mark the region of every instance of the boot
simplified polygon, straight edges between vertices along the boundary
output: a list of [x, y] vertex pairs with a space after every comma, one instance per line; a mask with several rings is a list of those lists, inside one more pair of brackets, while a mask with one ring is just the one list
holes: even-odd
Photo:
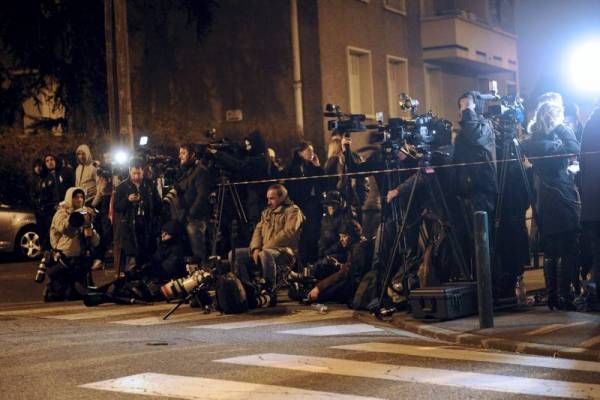
[[576, 309], [573, 303], [573, 294], [571, 290], [571, 284], [574, 273], [576, 262], [576, 258], [570, 255], [564, 255], [560, 260], [560, 261], [557, 265], [557, 277], [558, 299], [558, 306], [559, 310], [572, 311]]
[[547, 300], [547, 304], [550, 310], [557, 309], [559, 304], [558, 299], [557, 274], [557, 258], [544, 258], [544, 275], [546, 288]]

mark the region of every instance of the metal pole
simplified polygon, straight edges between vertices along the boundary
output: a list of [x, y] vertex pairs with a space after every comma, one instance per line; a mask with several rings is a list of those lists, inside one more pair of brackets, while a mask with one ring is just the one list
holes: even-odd
[[477, 280], [479, 321], [480, 329], [492, 328], [494, 326], [493, 315], [492, 281], [491, 276], [489, 245], [489, 233], [487, 212], [477, 210], [474, 214], [474, 234]]

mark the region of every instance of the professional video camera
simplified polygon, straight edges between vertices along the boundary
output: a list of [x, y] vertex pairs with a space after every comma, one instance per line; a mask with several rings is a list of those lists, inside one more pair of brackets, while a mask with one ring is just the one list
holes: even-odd
[[382, 113], [377, 113], [378, 126], [366, 126], [371, 129], [377, 129], [375, 136], [375, 140], [381, 142], [381, 149], [385, 157], [392, 159], [397, 152], [406, 144], [410, 145], [416, 150], [420, 152], [428, 152], [451, 143], [451, 134], [452, 124], [447, 120], [442, 119], [429, 112], [425, 114], [417, 115], [417, 108], [419, 104], [418, 100], [411, 99], [409, 96], [403, 93], [400, 97], [400, 107], [404, 110], [411, 110], [411, 119], [397, 118], [390, 118], [387, 125], [383, 125], [383, 117]]
[[340, 106], [335, 104], [326, 104], [324, 115], [327, 118], [336, 118], [333, 120], [328, 120], [328, 130], [339, 132], [348, 137], [353, 132], [359, 132], [364, 131], [368, 128], [363, 124], [367, 117], [363, 114], [347, 114], [342, 112]]

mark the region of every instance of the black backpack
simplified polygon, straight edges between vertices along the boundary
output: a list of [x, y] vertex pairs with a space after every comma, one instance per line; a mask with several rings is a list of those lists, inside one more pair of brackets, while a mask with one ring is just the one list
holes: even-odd
[[226, 314], [236, 314], [248, 311], [248, 302], [246, 290], [238, 277], [230, 272], [219, 277], [217, 281], [216, 290], [217, 304], [220, 311]]
[[352, 308], [358, 310], [368, 310], [377, 304], [381, 289], [380, 275], [377, 270], [371, 270], [365, 274], [358, 285], [353, 297], [351, 305]]

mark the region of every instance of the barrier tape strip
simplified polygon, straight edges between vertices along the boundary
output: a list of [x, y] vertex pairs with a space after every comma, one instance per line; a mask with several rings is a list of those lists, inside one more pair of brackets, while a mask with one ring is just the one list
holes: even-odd
[[[218, 186], [237, 186], [270, 183], [279, 183], [291, 181], [297, 181], [317, 179], [325, 179], [341, 177], [356, 177], [376, 175], [395, 172], [397, 173], [402, 172], [416, 171], [424, 168], [437, 169], [459, 167], [464, 167], [489, 164], [489, 161], [479, 161], [481, 162], [443, 164], [441, 165], [421, 166], [406, 168], [396, 168], [356, 172], [352, 172], [337, 174], [328, 174], [312, 176], [277, 178], [243, 181], [223, 183], [218, 184]], [[600, 151], [594, 151], [596, 152], [576, 153], [530, 157], [523, 158], [530, 161], [533, 160], [559, 158], [580, 157], [584, 155], [599, 155]], [[496, 160], [495, 163], [513, 162], [518, 161], [517, 157], [508, 159]]]

